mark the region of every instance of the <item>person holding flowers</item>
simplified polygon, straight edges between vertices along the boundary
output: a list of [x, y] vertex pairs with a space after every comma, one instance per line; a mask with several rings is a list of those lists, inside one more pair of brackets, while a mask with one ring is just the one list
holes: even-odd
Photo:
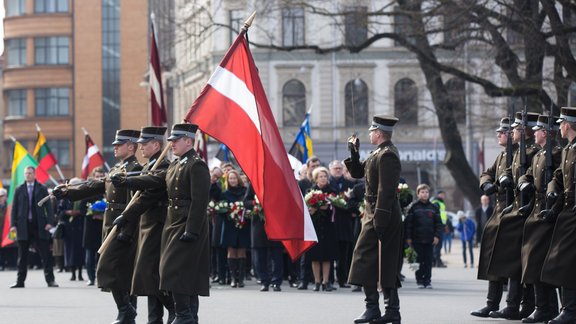
[[250, 247], [250, 226], [243, 204], [246, 188], [238, 171], [233, 169], [228, 171], [226, 178], [226, 186], [227, 190], [222, 193], [222, 199], [229, 203], [230, 207], [228, 211], [227, 216], [223, 223], [221, 241], [222, 246], [227, 248], [228, 264], [232, 279], [231, 284], [231, 288], [244, 287], [244, 283], [246, 256], [246, 249]]
[[324, 167], [317, 167], [312, 174], [314, 184], [310, 191], [306, 195], [305, 199], [309, 209], [318, 239], [318, 243], [306, 252], [306, 256], [311, 262], [315, 283], [314, 291], [319, 291], [321, 287], [323, 291], [332, 291], [333, 288], [329, 281], [330, 267], [331, 263], [336, 259], [338, 254], [336, 233], [334, 222], [334, 211], [328, 197], [330, 195], [336, 195], [336, 191], [329, 185], [329, 171]]

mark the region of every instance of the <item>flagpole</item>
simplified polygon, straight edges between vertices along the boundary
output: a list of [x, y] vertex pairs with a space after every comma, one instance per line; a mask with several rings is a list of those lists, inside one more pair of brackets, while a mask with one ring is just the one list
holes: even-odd
[[[65, 180], [65, 175], [64, 177], [63, 173], [60, 168], [58, 162], [57, 164], [56, 162], [55, 167], [60, 176], [61, 180]], [[40, 134], [41, 131], [41, 128], [40, 128], [38, 123], [35, 124], [37, 130]], [[52, 181], [55, 181], [53, 177], [51, 175], [50, 177]]]
[[[49, 176], [50, 179], [56, 186], [60, 184], [50, 175]], [[16, 138], [15, 138], [11, 135], [9, 135], [9, 138], [15, 143], [17, 142]], [[30, 152], [26, 153], [29, 154], [29, 153]], [[35, 160], [36, 159], [32, 158], [33, 159]], [[46, 171], [45, 171], [46, 173], [48, 172]]]
[[[111, 169], [107, 162], [104, 159], [104, 164], [108, 171]], [[89, 135], [89, 134], [85, 128], [83, 127], [81, 127], [82, 131], [83, 131], [84, 135]]]

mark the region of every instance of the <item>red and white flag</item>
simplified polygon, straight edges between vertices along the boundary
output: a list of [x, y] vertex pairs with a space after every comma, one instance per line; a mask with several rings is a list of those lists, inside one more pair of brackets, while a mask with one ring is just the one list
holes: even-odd
[[166, 117], [166, 111], [163, 98], [163, 93], [160, 63], [154, 28], [154, 24], [152, 22], [151, 27], [150, 56], [149, 78], [151, 109], [152, 123], [155, 126], [162, 126], [166, 125], [167, 118]]
[[97, 146], [94, 143], [88, 133], [85, 133], [86, 149], [86, 153], [82, 163], [82, 178], [87, 179], [90, 175], [93, 169], [104, 165], [105, 161]]
[[208, 135], [204, 134], [201, 130], [197, 130], [195, 138], [194, 148], [200, 157], [207, 163], [208, 163], [207, 145], [208, 139]]
[[265, 229], [269, 239], [282, 241], [293, 260], [316, 243], [317, 237], [308, 210], [293, 174], [282, 140], [268, 102], [245, 36], [245, 32], [241, 32], [213, 74], [186, 116], [186, 120], [199, 126], [201, 130], [228, 146], [233, 153], [242, 169], [247, 175], [262, 206], [266, 218]]

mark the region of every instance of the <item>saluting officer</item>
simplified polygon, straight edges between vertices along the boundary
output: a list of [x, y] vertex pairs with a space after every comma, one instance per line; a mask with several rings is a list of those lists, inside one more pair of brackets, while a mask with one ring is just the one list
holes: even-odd
[[[498, 179], [505, 173], [507, 167], [506, 162], [508, 157], [507, 146], [510, 127], [510, 121], [508, 117], [501, 118], [499, 129], [496, 129], [498, 144], [505, 148], [496, 158], [493, 164], [480, 175], [480, 188], [489, 196], [496, 193], [495, 198], [496, 202], [493, 214], [488, 220], [484, 228], [481, 244], [477, 279], [489, 281], [486, 306], [470, 313], [471, 315], [479, 317], [489, 317], [490, 312], [498, 310], [503, 291], [503, 282], [507, 279], [488, 274], [488, 266], [493, 253], [500, 221], [502, 210], [508, 206], [507, 195], [508, 189], [499, 185]], [[511, 153], [518, 148], [518, 144], [514, 144], [509, 148]]]
[[499, 228], [496, 234], [496, 239], [488, 270], [489, 274], [498, 277], [508, 278], [509, 282], [505, 308], [491, 312], [489, 317], [515, 320], [527, 317], [534, 311], [534, 295], [532, 286], [524, 287], [521, 282], [522, 267], [521, 262], [521, 252], [524, 223], [529, 212], [525, 215], [519, 210], [524, 205], [522, 195], [517, 186], [519, 178], [525, 174], [526, 170], [531, 163], [534, 155], [541, 149], [539, 145], [535, 144], [532, 127], [536, 126], [539, 114], [527, 112], [526, 121], [522, 120], [522, 113], [518, 112], [515, 121], [511, 126], [513, 130], [513, 143], [521, 143], [522, 130], [524, 132], [525, 158], [526, 165], [522, 165], [521, 147], [515, 151], [512, 164], [499, 179], [500, 185], [504, 187], [514, 188], [514, 201], [511, 208], [506, 208], [500, 218]]
[[[126, 226], [123, 230], [100, 256], [97, 268], [97, 282], [99, 287], [107, 291], [111, 291], [118, 309], [118, 315], [115, 324], [133, 323], [136, 314], [136, 297], [130, 298], [130, 293], [135, 255], [137, 246], [132, 239], [137, 231], [137, 223]], [[108, 202], [103, 221], [103, 240], [105, 240], [113, 226], [113, 221], [123, 212], [131, 198], [131, 192], [127, 189], [120, 189], [114, 188], [109, 176], [103, 179], [93, 179], [75, 186], [59, 185], [54, 189], [53, 194], [58, 199], [66, 198], [72, 200], [79, 200], [104, 194]], [[142, 167], [134, 156], [140, 132], [136, 130], [118, 130], [113, 144], [115, 157], [120, 161], [109, 171], [111, 175], [118, 172], [140, 171]]]
[[551, 222], [556, 222], [551, 243], [542, 268], [541, 281], [562, 288], [562, 310], [559, 316], [548, 322], [549, 324], [576, 323], [576, 277], [574, 273], [574, 266], [576, 262], [576, 218], [574, 214], [575, 198], [575, 190], [576, 135], [576, 107], [562, 107], [559, 121], [562, 138], [567, 139], [569, 143], [563, 148], [560, 166], [555, 170], [553, 180], [548, 184], [547, 197], [552, 208], [541, 213], [545, 219]]
[[[137, 242], [137, 249], [132, 282], [132, 294], [139, 296], [148, 296], [148, 324], [154, 324], [163, 323], [163, 310], [165, 306], [169, 313], [168, 324], [174, 320], [174, 304], [171, 295], [159, 291], [160, 276], [159, 272], [161, 237], [167, 213], [167, 195], [166, 190], [158, 188], [144, 188], [136, 200], [113, 221], [123, 233], [128, 224], [139, 224], [139, 234]], [[142, 127], [139, 140], [141, 155], [149, 161], [142, 168], [142, 174], [146, 174], [154, 166], [161, 154], [164, 142], [164, 135], [167, 127]], [[163, 157], [155, 171], [166, 170], [170, 163], [167, 159]], [[110, 176], [113, 183], [122, 178], [120, 173]]]
[[135, 177], [130, 177], [117, 181], [120, 185], [124, 184], [134, 189], [155, 188], [160, 188], [167, 191], [168, 199], [168, 212], [162, 236], [160, 264], [160, 290], [171, 292], [175, 303], [176, 318], [171, 324], [198, 323], [198, 296], [209, 296], [210, 261], [209, 246], [209, 226], [206, 211], [209, 200], [210, 178], [209, 170], [205, 162], [201, 159], [193, 148], [195, 133], [198, 126], [191, 124], [174, 124], [170, 136], [167, 140], [171, 142], [173, 154], [178, 157], [171, 163], [166, 172], [153, 175], [146, 175]]
[[[523, 318], [522, 323], [539, 323], [548, 321], [558, 315], [558, 303], [555, 288], [540, 281], [542, 266], [549, 247], [554, 227], [554, 224], [542, 219], [538, 214], [547, 207], [545, 197], [547, 186], [547, 181], [551, 181], [551, 173], [560, 165], [562, 148], [557, 143], [555, 138], [559, 128], [557, 124], [553, 125], [552, 129], [548, 130], [549, 118], [557, 119], [557, 117], [539, 115], [537, 125], [533, 127], [536, 144], [543, 148], [533, 157], [532, 164], [524, 176], [520, 177], [518, 187], [521, 192], [528, 192], [533, 198], [533, 208], [524, 225], [522, 248], [522, 283], [534, 285], [535, 305], [535, 311], [527, 317]], [[549, 171], [546, 166], [547, 141], [550, 141], [551, 155]]]
[[[344, 161], [353, 178], [366, 178], [366, 192], [365, 197], [366, 205], [365, 214], [362, 220], [362, 228], [353, 255], [349, 278], [349, 283], [363, 286], [365, 294], [366, 311], [353, 321], [359, 323], [400, 323], [401, 319], [398, 292], [400, 285], [400, 272], [402, 257], [402, 216], [397, 194], [397, 190], [401, 169], [401, 165], [398, 150], [391, 142], [393, 127], [398, 121], [397, 117], [378, 115], [373, 117], [373, 121], [369, 131], [370, 142], [377, 147], [364, 162], [360, 162], [359, 150], [359, 140], [353, 135], [349, 140], [349, 148], [352, 156]], [[377, 286], [379, 281], [383, 290], [385, 306], [385, 315], [380, 318], [379, 297]]]

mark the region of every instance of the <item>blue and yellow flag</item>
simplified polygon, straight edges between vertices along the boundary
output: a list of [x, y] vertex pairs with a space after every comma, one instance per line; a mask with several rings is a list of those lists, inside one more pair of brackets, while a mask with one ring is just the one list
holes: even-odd
[[313, 154], [313, 146], [312, 141], [310, 136], [309, 113], [307, 113], [294, 142], [292, 146], [289, 151], [289, 154], [295, 157], [300, 160], [304, 164]]

